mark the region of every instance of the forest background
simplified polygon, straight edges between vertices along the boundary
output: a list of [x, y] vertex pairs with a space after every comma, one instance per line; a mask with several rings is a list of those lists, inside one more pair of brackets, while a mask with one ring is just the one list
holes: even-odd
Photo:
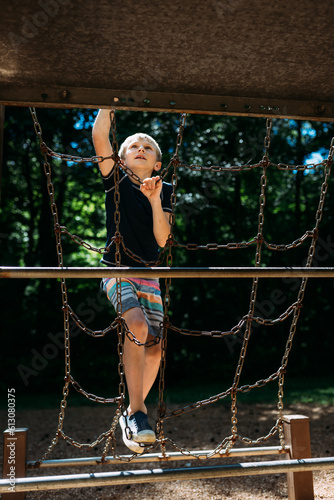
[[[4, 395], [9, 387], [15, 387], [18, 394], [61, 392], [64, 374], [63, 318], [59, 279], [1, 279], [1, 390]], [[28, 108], [7, 108], [5, 116], [4, 151], [1, 186], [1, 210], [0, 249], [2, 266], [57, 266], [56, 248], [42, 157]], [[272, 162], [294, 165], [316, 164], [307, 171], [268, 169], [264, 225], [264, 240], [278, 244], [289, 244], [314, 227], [324, 170], [321, 161], [326, 158], [334, 131], [334, 124], [280, 119], [273, 117], [269, 156]], [[259, 168], [246, 171], [201, 172], [179, 167], [175, 219], [175, 239], [182, 243], [209, 244], [248, 241], [257, 236], [261, 172]], [[263, 155], [267, 121], [262, 118], [198, 115], [188, 115], [179, 157], [186, 164], [233, 166], [258, 163]], [[172, 279], [169, 320], [177, 326], [194, 330], [230, 330], [248, 312], [252, 279]], [[308, 279], [305, 297], [287, 369], [287, 378], [303, 378], [306, 392], [308, 377], [332, 378], [334, 338], [331, 312], [334, 295], [333, 279]], [[185, 336], [170, 330], [168, 337], [166, 384], [191, 389], [199, 383], [209, 388], [218, 385], [223, 391], [231, 385], [239, 357], [243, 332], [233, 337], [218, 338]], [[61, 225], [96, 247], [103, 247], [106, 239], [103, 186], [96, 163], [63, 162], [56, 159], [51, 162], [55, 196]], [[113, 397], [118, 390], [117, 336], [112, 333], [95, 340], [74, 326], [71, 330], [71, 371], [86, 391]], [[50, 148], [61, 153], [89, 157], [94, 155], [90, 132], [97, 110], [78, 109], [68, 110], [38, 109], [37, 113], [46, 143]], [[273, 326], [256, 325], [253, 331], [242, 375], [241, 383], [251, 383], [266, 378], [280, 366], [289, 332], [291, 317]], [[118, 144], [131, 134], [141, 130], [155, 136], [163, 152], [163, 168], [174, 154], [180, 114], [164, 113], [116, 111]], [[101, 330], [116, 316], [99, 286], [99, 279], [68, 279], [69, 304], [88, 328]], [[173, 266], [254, 266], [256, 245], [246, 249], [196, 250], [173, 249]], [[261, 279], [254, 313], [266, 319], [279, 317], [297, 298], [300, 279]], [[330, 179], [313, 266], [334, 267], [333, 189], [334, 181]], [[304, 266], [311, 239], [307, 238], [302, 246], [283, 252], [263, 250], [262, 266]], [[89, 251], [63, 236], [64, 266], [99, 266], [100, 255]]]

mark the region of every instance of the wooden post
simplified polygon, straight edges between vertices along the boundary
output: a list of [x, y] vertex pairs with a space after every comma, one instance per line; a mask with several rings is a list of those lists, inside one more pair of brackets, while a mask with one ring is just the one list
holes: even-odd
[[2, 182], [3, 162], [4, 158], [3, 154], [4, 138], [4, 128], [5, 110], [5, 106], [0, 104], [0, 204], [1, 202]]
[[[286, 415], [283, 417], [285, 441], [286, 445], [290, 447], [290, 459], [296, 459], [311, 458], [311, 446], [310, 439], [309, 418], [301, 415]], [[288, 484], [288, 500], [314, 500], [313, 477], [313, 471], [308, 471], [304, 472], [287, 472]]]
[[9, 479], [11, 482], [8, 493], [2, 493], [2, 500], [22, 500], [26, 497], [24, 492], [15, 492], [15, 482], [16, 478], [26, 477], [26, 460], [27, 436], [28, 428], [20, 428], [13, 431], [8, 429], [4, 431], [3, 436], [4, 436], [3, 443], [3, 479]]

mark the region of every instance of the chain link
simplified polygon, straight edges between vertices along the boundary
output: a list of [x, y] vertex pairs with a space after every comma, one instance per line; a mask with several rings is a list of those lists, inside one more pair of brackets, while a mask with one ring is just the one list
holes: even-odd
[[71, 317], [71, 318], [78, 327], [85, 333], [90, 336], [95, 337], [103, 337], [108, 333], [112, 331], [117, 329], [117, 324], [118, 324], [116, 320], [112, 323], [106, 328], [102, 330], [93, 330], [89, 328], [82, 322], [77, 315], [69, 305], [68, 307], [69, 313]]
[[264, 141], [264, 155], [262, 159], [262, 162], [266, 164], [270, 163], [269, 162], [269, 151], [271, 140], [272, 118], [267, 118], [266, 125], [266, 135]]
[[109, 403], [116, 403], [122, 400], [123, 399], [119, 396], [112, 398], [104, 398], [91, 393], [89, 393], [83, 389], [79, 383], [71, 376], [70, 379], [72, 385], [77, 392], [83, 395], [88, 399], [93, 402], [106, 404]]
[[[162, 329], [162, 337], [159, 385], [159, 401], [157, 413], [157, 422], [156, 429], [161, 451], [163, 458], [166, 454], [166, 439], [164, 436], [164, 430], [163, 423], [166, 410], [166, 405], [164, 401], [165, 379], [167, 344], [167, 337], [169, 321], [169, 309], [171, 300], [170, 296], [171, 278], [165, 278], [164, 313], [163, 324], [161, 325]], [[171, 205], [172, 211], [170, 217], [170, 233], [167, 240], [165, 248], [168, 248], [168, 254], [166, 258], [166, 265], [171, 268], [173, 264], [173, 258], [172, 251], [174, 239], [175, 214], [176, 202], [176, 193], [178, 181], [177, 170], [179, 162], [179, 149], [181, 145], [186, 118], [186, 113], [181, 116], [180, 126], [177, 138], [175, 153], [173, 157], [172, 191], [171, 198]]]
[[183, 335], [194, 336], [201, 336], [215, 338], [220, 338], [233, 335], [238, 335], [245, 324], [247, 322], [248, 318], [252, 321], [262, 325], [271, 326], [284, 322], [294, 311], [297, 308], [301, 308], [301, 303], [298, 301], [289, 306], [286, 311], [281, 314], [278, 318], [274, 319], [267, 319], [260, 317], [253, 317], [246, 315], [238, 322], [239, 323], [230, 329], [232, 330], [224, 331], [214, 330], [210, 331], [198, 330], [193, 330], [184, 328], [180, 328], [168, 322], [168, 329], [176, 332]]

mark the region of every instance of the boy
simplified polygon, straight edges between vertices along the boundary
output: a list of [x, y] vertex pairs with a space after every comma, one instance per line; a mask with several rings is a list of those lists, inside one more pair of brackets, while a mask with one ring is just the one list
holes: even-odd
[[[136, 134], [127, 138], [121, 146], [119, 153], [121, 159], [143, 182], [136, 181], [120, 170], [119, 190], [120, 194], [119, 210], [120, 214], [120, 230], [125, 246], [144, 261], [157, 261], [159, 248], [164, 246], [170, 232], [169, 213], [171, 213], [171, 201], [172, 187], [153, 174], [161, 168], [161, 151], [154, 139], [145, 134]], [[147, 420], [147, 409], [144, 402], [156, 378], [159, 368], [161, 356], [161, 341], [149, 347], [135, 345], [125, 335], [123, 359], [129, 397], [129, 405], [126, 412], [120, 419], [124, 442], [129, 449], [136, 453], [143, 453], [145, 445], [155, 443], [156, 437]], [[122, 315], [128, 327], [140, 343], [148, 342], [161, 334], [159, 326], [163, 318], [163, 311], [160, 288], [158, 279], [121, 279]], [[115, 208], [114, 195], [115, 190], [113, 169], [115, 164], [111, 158], [99, 163], [106, 194], [107, 236], [107, 245], [109, 245], [116, 229], [114, 217]], [[96, 155], [106, 157], [112, 155], [112, 147], [109, 139], [110, 127], [110, 110], [100, 109], [93, 126], [93, 139]], [[117, 309], [117, 296], [116, 279], [102, 279], [102, 286], [111, 302]], [[121, 246], [121, 264], [134, 267], [145, 266], [144, 262], [137, 262], [124, 252]], [[115, 244], [111, 244], [110, 251], [104, 254], [101, 262], [115, 267]]]

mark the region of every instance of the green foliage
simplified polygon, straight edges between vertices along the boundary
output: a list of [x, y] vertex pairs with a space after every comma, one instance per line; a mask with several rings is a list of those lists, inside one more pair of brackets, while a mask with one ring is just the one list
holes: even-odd
[[[28, 109], [6, 108], [4, 162], [2, 179], [1, 234], [1, 263], [7, 266], [57, 266], [52, 219], [44, 176], [43, 162]], [[178, 172], [175, 238], [181, 243], [223, 243], [249, 241], [257, 235], [261, 173], [259, 169], [243, 172], [199, 172], [180, 167]], [[35, 352], [46, 358], [46, 345], [54, 344], [49, 334], [60, 334], [63, 327], [59, 284], [57, 280], [2, 280], [3, 313], [2, 322], [4, 352], [8, 352], [7, 362], [12, 368], [12, 380], [26, 391], [47, 383], [58, 388], [61, 383], [63, 349], [59, 345], [53, 359], [50, 346], [46, 367], [38, 369]], [[253, 164], [262, 159], [265, 131], [265, 119], [191, 115], [187, 119], [180, 155], [183, 163], [207, 166]], [[188, 280], [174, 279], [171, 291], [170, 321], [178, 327], [201, 330], [230, 330], [248, 311], [252, 280]], [[265, 211], [264, 232], [266, 241], [283, 244], [292, 242], [314, 226], [323, 174], [321, 166], [306, 173], [279, 170], [269, 166]], [[96, 247], [103, 247], [106, 239], [103, 188], [96, 163], [66, 163], [56, 159], [52, 163], [52, 175], [60, 222], [71, 232]], [[309, 373], [326, 376], [331, 370], [331, 353], [333, 349], [333, 328], [329, 318], [333, 297], [333, 283], [329, 280], [309, 280], [308, 286], [288, 369], [293, 374]], [[230, 385], [235, 370], [241, 346], [241, 336], [223, 339], [185, 337], [171, 331], [168, 339], [167, 376], [168, 382], [199, 379], [212, 384], [221, 377]], [[270, 150], [271, 161], [301, 165], [314, 154], [325, 159], [334, 129], [333, 124], [274, 119]], [[87, 157], [94, 155], [91, 132], [96, 110], [37, 110], [45, 142], [55, 151]], [[118, 388], [116, 338], [96, 341], [78, 333], [72, 341], [72, 368], [91, 389], [102, 386]], [[289, 332], [287, 321], [273, 327], [254, 327], [244, 370], [245, 379], [253, 381], [266, 377], [280, 366]], [[180, 116], [172, 113], [117, 112], [117, 131], [119, 144], [129, 135], [139, 130], [154, 135], [163, 150], [163, 169], [174, 152]], [[69, 302], [90, 329], [103, 329], [115, 316], [108, 302], [100, 293], [98, 280], [68, 280]], [[173, 266], [254, 266], [255, 245], [248, 249], [216, 251], [173, 249]], [[279, 317], [296, 298], [299, 280], [260, 280], [255, 314], [262, 317]], [[318, 266], [333, 266], [333, 183], [331, 179], [314, 264]], [[269, 266], [300, 266], [305, 264], [309, 239], [300, 247], [283, 253], [263, 249], [262, 264]], [[98, 266], [100, 256], [83, 248], [64, 235], [62, 241], [65, 266]], [[27, 375], [27, 386], [16, 368], [21, 365], [34, 372]], [[171, 170], [165, 180], [171, 182]]]

